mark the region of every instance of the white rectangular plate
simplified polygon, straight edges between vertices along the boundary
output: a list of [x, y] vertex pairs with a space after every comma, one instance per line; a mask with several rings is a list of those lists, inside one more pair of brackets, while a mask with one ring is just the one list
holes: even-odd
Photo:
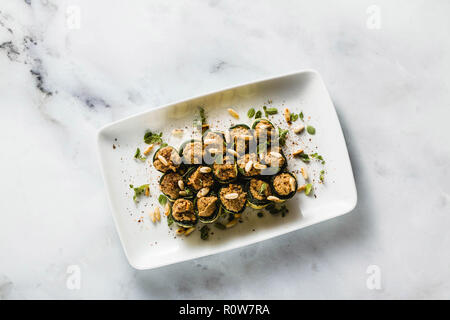
[[[98, 131], [98, 144], [101, 166], [114, 219], [124, 249], [130, 264], [137, 269], [149, 269], [217, 253], [262, 241], [347, 213], [356, 206], [357, 195], [351, 165], [342, 131], [332, 102], [320, 75], [314, 71], [302, 71], [296, 73], [241, 85], [157, 108], [107, 125]], [[188, 237], [178, 237], [174, 235], [175, 227], [169, 228], [163, 215], [161, 223], [152, 224], [148, 214], [158, 203], [158, 181], [161, 174], [150, 166], [151, 157], [144, 163], [132, 159], [137, 147], [144, 150], [143, 136], [146, 130], [163, 132], [164, 141], [177, 148], [186, 139], [170, 136], [174, 128], [191, 128], [199, 105], [205, 108], [210, 126], [219, 130], [228, 128], [232, 123], [251, 123], [247, 116], [249, 108], [261, 109], [263, 105], [279, 108], [279, 114], [270, 118], [277, 126], [288, 127], [282, 116], [282, 110], [287, 107], [293, 112], [303, 111], [305, 122], [316, 128], [316, 135], [310, 135], [305, 132], [297, 136], [290, 130], [285, 154], [290, 154], [294, 148], [304, 147], [307, 153], [319, 152], [326, 161], [325, 166], [316, 160], [307, 165], [300, 160], [288, 158], [290, 171], [296, 172], [301, 185], [304, 179], [298, 173], [301, 166], [306, 167], [314, 186], [314, 195], [307, 196], [301, 192], [287, 202], [289, 213], [284, 217], [265, 213], [263, 218], [257, 217], [256, 212], [248, 209], [243, 215], [242, 223], [224, 231], [211, 226], [212, 235], [207, 241], [201, 240], [198, 230]], [[133, 203], [131, 185], [138, 186], [150, 182], [151, 197], [142, 197], [138, 204]], [[240, 114], [240, 120], [233, 119], [226, 111], [230, 106]], [[318, 183], [320, 172], [324, 168], [326, 172], [324, 183]], [[294, 124], [301, 124], [300, 119]]]

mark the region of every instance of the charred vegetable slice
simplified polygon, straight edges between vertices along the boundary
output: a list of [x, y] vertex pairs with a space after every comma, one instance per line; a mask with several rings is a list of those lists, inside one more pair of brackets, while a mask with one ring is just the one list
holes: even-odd
[[201, 140], [195, 139], [190, 139], [192, 140], [185, 141], [181, 146], [179, 150], [179, 154], [181, 158], [183, 163], [188, 166], [202, 164], [203, 158], [203, 144]]
[[285, 200], [292, 198], [296, 193], [298, 187], [298, 183], [296, 177], [292, 173], [288, 172], [282, 172], [272, 177], [270, 181], [270, 185], [272, 189], [273, 194], [280, 199]]
[[181, 190], [178, 183], [181, 179], [182, 182], [182, 177], [179, 173], [175, 172], [167, 172], [161, 176], [159, 183], [161, 192], [168, 198], [168, 200], [172, 202], [179, 198], [180, 198], [180, 192]]
[[194, 201], [194, 208], [195, 212], [198, 217], [199, 221], [203, 223], [213, 223], [219, 218], [221, 210], [220, 203], [217, 195], [213, 193], [205, 197], [197, 198]]
[[256, 149], [256, 141], [252, 138], [254, 138], [253, 133], [249, 126], [245, 124], [238, 124], [229, 128], [230, 138], [231, 136], [231, 141], [228, 147], [234, 150], [239, 154], [243, 154], [249, 150], [250, 145], [254, 145], [254, 149]]
[[247, 200], [247, 196], [243, 186], [240, 184], [230, 184], [221, 187], [219, 191], [219, 196], [220, 204], [222, 208], [225, 212], [234, 214], [238, 214], [242, 213], [245, 209]]
[[211, 168], [206, 166], [198, 166], [189, 169], [184, 176], [184, 181], [186, 186], [190, 189], [196, 192], [203, 188], [208, 188], [212, 189], [214, 182], [213, 174]]
[[263, 152], [261, 152], [258, 156], [261, 160], [268, 168], [261, 170], [261, 176], [269, 176], [274, 175], [280, 172], [286, 168], [287, 164], [287, 160], [281, 148], [277, 147], [273, 147]]
[[173, 204], [171, 212], [172, 219], [180, 226], [185, 227], [192, 227], [198, 222], [198, 218], [196, 214], [194, 209], [194, 205], [192, 201], [187, 199], [177, 199]]
[[229, 163], [225, 162], [223, 163], [214, 163], [212, 167], [212, 171], [214, 179], [221, 184], [226, 184], [234, 181], [237, 180], [238, 174], [237, 164], [235, 163]]
[[174, 147], [170, 146], [165, 146], [159, 148], [155, 153], [153, 157], [153, 165], [155, 168], [157, 170], [164, 173], [168, 171], [172, 171], [175, 172], [180, 167], [181, 163], [181, 159], [178, 153]]
[[247, 193], [247, 205], [255, 209], [261, 209], [265, 207], [271, 203], [267, 198], [267, 197], [272, 195], [272, 191], [269, 182], [261, 179], [252, 178], [246, 185], [245, 189]]
[[261, 171], [262, 170], [255, 167], [256, 166], [260, 165], [257, 154], [255, 153], [246, 153], [246, 154], [240, 157], [237, 161], [238, 170], [240, 175], [245, 179], [251, 179], [251, 178], [259, 175]]
[[261, 143], [265, 143], [269, 145], [271, 142], [271, 138], [273, 134], [276, 134], [275, 126], [268, 120], [266, 119], [257, 119], [252, 123], [252, 128], [254, 131], [259, 144]]

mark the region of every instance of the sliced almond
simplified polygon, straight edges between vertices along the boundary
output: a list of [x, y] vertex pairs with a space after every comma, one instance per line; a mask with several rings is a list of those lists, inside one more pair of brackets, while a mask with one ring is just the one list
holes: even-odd
[[238, 219], [233, 219], [233, 220], [229, 222], [225, 225], [227, 227], [225, 228], [230, 228], [234, 226], [238, 223]]
[[160, 160], [163, 165], [167, 166], [168, 164], [167, 160], [163, 157], [163, 156], [159, 155], [157, 156], [158, 160]]
[[147, 156], [152, 150], [154, 146], [154, 144], [150, 144], [143, 153]]
[[152, 210], [149, 214], [149, 216], [150, 220], [154, 223], [156, 222], [156, 218], [154, 213]]
[[307, 180], [308, 178], [308, 174], [305, 168], [303, 166], [302, 168], [301, 166], [300, 171], [304, 179]]
[[180, 191], [179, 190], [179, 195], [182, 196], [187, 196], [187, 192], [184, 190]]
[[169, 203], [166, 203], [164, 213], [165, 216], [168, 216], [170, 212], [170, 207]]
[[183, 135], [184, 131], [183, 129], [173, 129], [172, 131], [172, 135], [176, 136], [180, 136]]
[[228, 109], [227, 110], [231, 116], [237, 119], [239, 119], [239, 117], [238, 113], [234, 110], [230, 108]]
[[206, 187], [201, 189], [200, 189], [198, 193], [197, 192], [197, 197], [200, 198], [205, 196], [209, 193], [210, 189]]
[[195, 232], [195, 227], [191, 227], [187, 229], [186, 229], [184, 233], [184, 236], [189, 236], [194, 230]]
[[271, 126], [267, 124], [260, 124], [258, 127], [259, 128], [257, 129], [264, 130], [271, 128]]
[[251, 160], [247, 162], [245, 166], [245, 172], [248, 172], [246, 173], [250, 172], [250, 169], [251, 171], [253, 165], [253, 161]]
[[228, 143], [232, 142], [231, 141], [231, 136], [229, 131], [226, 131], [224, 135], [225, 137], [225, 141]]
[[257, 162], [256, 161], [253, 165], [253, 167], [259, 170], [262, 170], [267, 168], [267, 165], [262, 164]]
[[288, 108], [285, 108], [284, 111], [284, 115], [286, 122], [290, 124], [291, 123], [290, 116], [290, 112]]
[[176, 235], [183, 235], [185, 233], [186, 229], [182, 227], [179, 227], [176, 231]]
[[239, 155], [235, 150], [231, 149], [227, 149], [227, 152], [233, 155], [234, 156], [238, 157]]
[[213, 144], [216, 143], [216, 139], [205, 139], [204, 142], [205, 145]]
[[178, 186], [180, 190], [184, 190], [185, 188], [184, 189], [184, 184], [183, 180], [178, 180]]
[[293, 131], [294, 131], [294, 133], [298, 134], [302, 132], [304, 129], [305, 128], [304, 125], [300, 125], [296, 127], [295, 127]]
[[296, 186], [295, 179], [291, 177], [289, 181], [290, 185], [291, 191], [295, 191], [296, 190]]
[[272, 150], [269, 154], [273, 156], [278, 158], [282, 158], [282, 157], [281, 153], [273, 151]]
[[204, 166], [206, 167], [202, 167], [199, 169], [201, 173], [207, 173], [211, 172], [212, 169], [209, 167]]
[[239, 193], [229, 193], [225, 195], [224, 194], [224, 198], [228, 200], [232, 200], [237, 199], [239, 195], [237, 194]]
[[297, 157], [305, 151], [302, 149], [298, 149], [297, 151], [293, 152], [293, 156], [296, 157]]
[[301, 186], [297, 189], [297, 192], [301, 192], [305, 190], [306, 188], [306, 184], [305, 184]]
[[160, 209], [159, 207], [156, 207], [154, 213], [155, 218], [158, 222], [159, 221], [161, 220]]
[[208, 150], [210, 154], [217, 154], [219, 151], [219, 149], [215, 148], [209, 148]]
[[267, 200], [275, 202], [281, 202], [283, 201], [279, 198], [275, 196], [269, 196], [268, 195]]

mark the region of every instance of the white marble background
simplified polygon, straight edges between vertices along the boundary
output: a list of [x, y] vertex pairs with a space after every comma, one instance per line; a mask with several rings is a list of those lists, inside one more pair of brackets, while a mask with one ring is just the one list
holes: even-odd
[[[402, 298], [450, 298], [450, 75], [450, 1], [178, 1], [0, 0], [0, 215], [0, 299], [176, 298], [359, 298], [363, 299]], [[96, 155], [95, 132], [104, 124], [152, 107], [243, 82], [302, 69], [315, 68], [322, 74], [334, 101], [346, 136], [358, 190], [359, 201], [356, 209], [350, 214], [285, 236], [227, 253], [149, 271], [135, 271], [126, 262], [110, 213]], [[366, 284], [369, 265], [379, 266], [381, 273], [381, 290], [369, 290]], [[81, 289], [67, 289], [68, 268], [75, 264], [81, 269]], [[374, 24], [374, 8], [380, 12], [381, 25]]]

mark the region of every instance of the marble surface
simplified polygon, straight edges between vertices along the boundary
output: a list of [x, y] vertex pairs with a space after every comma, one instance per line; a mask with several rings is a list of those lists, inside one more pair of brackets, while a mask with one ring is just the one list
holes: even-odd
[[[450, 76], [449, 1], [276, 1], [161, 1], [112, 1], [0, 0], [0, 133], [2, 149], [0, 156], [0, 212], [0, 299], [45, 299], [134, 298], [138, 299], [223, 298], [249, 299], [314, 298], [406, 299], [450, 298], [450, 143]], [[136, 271], [128, 265], [114, 227], [98, 165], [95, 136], [97, 129], [108, 122], [163, 104], [244, 82], [305, 68], [317, 69], [324, 78], [336, 107], [348, 145], [358, 190], [358, 205], [352, 213], [272, 240], [222, 254], [148, 271]], [[367, 283], [372, 265], [380, 272], [381, 288], [375, 289]], [[67, 284], [74, 267], [80, 272], [80, 289]]]

